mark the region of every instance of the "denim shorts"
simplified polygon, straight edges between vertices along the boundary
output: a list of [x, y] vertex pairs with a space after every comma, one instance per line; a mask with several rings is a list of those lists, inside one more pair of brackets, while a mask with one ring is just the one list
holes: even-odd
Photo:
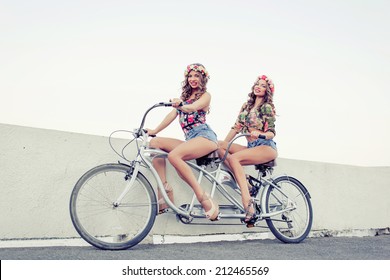
[[211, 129], [209, 125], [206, 124], [202, 124], [193, 128], [185, 134], [185, 140], [187, 141], [196, 137], [203, 137], [216, 143], [218, 143], [218, 141], [216, 133]]
[[252, 142], [248, 142], [248, 143], [247, 147], [250, 148], [259, 146], [264, 145], [270, 146], [271, 147], [275, 150], [277, 150], [276, 144], [273, 140], [269, 139], [263, 139], [259, 138]]

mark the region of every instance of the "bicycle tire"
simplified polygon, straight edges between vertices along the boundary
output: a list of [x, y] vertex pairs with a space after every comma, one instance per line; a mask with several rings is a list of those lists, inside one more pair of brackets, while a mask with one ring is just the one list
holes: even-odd
[[295, 178], [288, 176], [282, 176], [275, 179], [274, 182], [278, 187], [269, 186], [266, 196], [266, 210], [267, 214], [275, 211], [279, 211], [291, 206], [295, 206], [295, 209], [265, 219], [269, 228], [276, 238], [285, 243], [298, 243], [304, 240], [310, 232], [313, 220], [313, 211], [309, 193], [302, 183]]
[[134, 246], [143, 240], [150, 231], [154, 223], [157, 212], [157, 206], [155, 192], [147, 179], [142, 173], [138, 173], [133, 185], [117, 207], [113, 204], [123, 191], [127, 183], [131, 178], [131, 167], [123, 164], [104, 164], [91, 169], [82, 176], [75, 185], [70, 198], [70, 214], [73, 225], [82, 238], [90, 244], [98, 248], [108, 250], [123, 250]]

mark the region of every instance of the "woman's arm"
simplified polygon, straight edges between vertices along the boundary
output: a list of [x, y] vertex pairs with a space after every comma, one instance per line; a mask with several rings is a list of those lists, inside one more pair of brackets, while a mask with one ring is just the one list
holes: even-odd
[[178, 107], [178, 109], [184, 112], [189, 113], [196, 111], [201, 110], [207, 111], [209, 106], [210, 106], [211, 101], [211, 97], [210, 93], [206, 92], [200, 97], [200, 98], [193, 103], [192, 104], [184, 105], [180, 107]]
[[237, 135], [237, 131], [235, 129], [231, 129], [225, 138], [224, 142], [225, 140], [225, 142], [229, 142]]
[[[241, 132], [244, 127], [244, 121], [245, 117], [242, 116], [243, 111], [245, 110], [246, 106], [247, 103], [245, 102], [242, 106], [240, 110], [238, 115], [234, 124], [231, 128], [231, 129], [235, 131], [235, 134], [237, 134]], [[228, 133], [232, 133], [234, 132], [230, 132]], [[232, 139], [234, 136], [233, 134], [233, 136]]]
[[164, 129], [170, 124], [171, 124], [176, 117], [177, 115], [177, 110], [175, 109], [173, 109], [163, 120], [154, 130], [150, 129], [147, 129], [149, 135], [155, 135]]
[[263, 132], [259, 130], [254, 130], [250, 132], [252, 137], [256, 139], [257, 137], [258, 139], [259, 135], [261, 135], [265, 136], [267, 140], [273, 139], [275, 137], [274, 133], [270, 131], [264, 132]]
[[259, 125], [261, 126], [257, 127], [250, 128], [250, 132], [252, 136], [252, 141], [259, 137], [259, 135], [262, 135], [266, 137], [266, 139], [273, 139], [275, 136], [275, 116], [274, 111], [271, 105], [267, 104], [264, 104], [260, 109], [260, 114], [258, 117]]

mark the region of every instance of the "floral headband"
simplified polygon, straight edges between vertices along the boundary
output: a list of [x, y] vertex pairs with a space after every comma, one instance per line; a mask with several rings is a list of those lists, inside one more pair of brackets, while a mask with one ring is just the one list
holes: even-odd
[[204, 66], [196, 64], [192, 64], [188, 65], [184, 73], [186, 78], [191, 71], [195, 71], [200, 72], [200, 73], [208, 78], [210, 78], [210, 77], [207, 71]]
[[262, 80], [266, 81], [272, 93], [274, 93], [275, 88], [272, 80], [270, 79], [265, 75], [262, 75], [258, 77], [255, 83], [256, 83], [260, 80]]

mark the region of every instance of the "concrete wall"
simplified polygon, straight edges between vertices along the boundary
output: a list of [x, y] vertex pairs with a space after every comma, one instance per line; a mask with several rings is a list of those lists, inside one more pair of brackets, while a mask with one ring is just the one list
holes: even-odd
[[[69, 200], [72, 189], [79, 177], [87, 170], [99, 164], [118, 161], [118, 157], [111, 149], [108, 143], [108, 138], [81, 134], [0, 124], [0, 239], [49, 238], [79, 237], [74, 229], [69, 216]], [[341, 231], [345, 230], [386, 228], [390, 226], [390, 204], [388, 199], [390, 195], [390, 167], [360, 167], [283, 159], [279, 159], [275, 174], [285, 173], [300, 179], [310, 192], [314, 209], [314, 217], [313, 230]], [[241, 225], [224, 225], [220, 222], [212, 224], [219, 226], [185, 225], [178, 222], [174, 215], [165, 214], [158, 217], [151, 234], [177, 234], [236, 233], [252, 231]], [[168, 165], [168, 179], [175, 187], [176, 204], [184, 203], [191, 194], [189, 187], [180, 185], [180, 180], [172, 168]], [[115, 140], [118, 147], [124, 144], [124, 140]], [[255, 171], [251, 168], [247, 168], [251, 174]]]

